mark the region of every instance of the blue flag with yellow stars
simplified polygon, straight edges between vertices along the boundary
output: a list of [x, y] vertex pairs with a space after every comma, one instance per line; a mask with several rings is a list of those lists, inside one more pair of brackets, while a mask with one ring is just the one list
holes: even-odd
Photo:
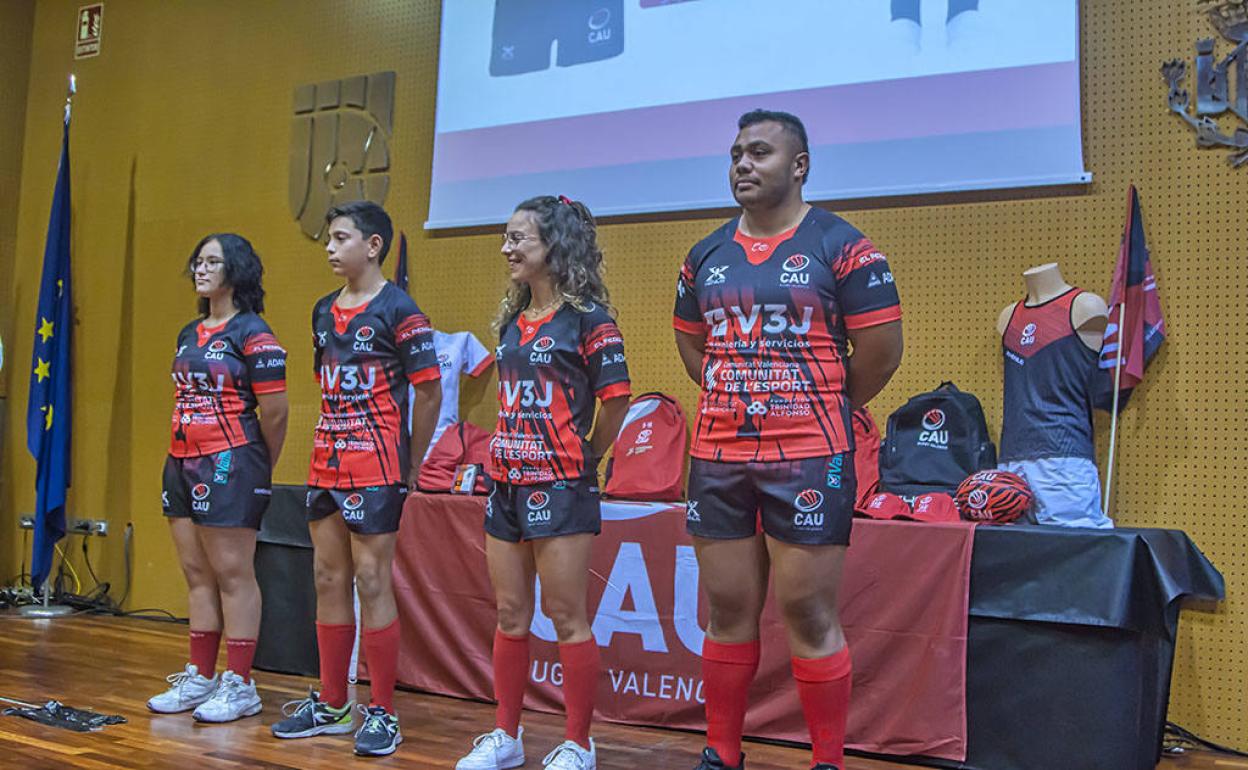
[[35, 525], [31, 573], [33, 586], [41, 586], [51, 570], [54, 548], [66, 531], [66, 493], [71, 477], [71, 432], [72, 398], [71, 345], [73, 320], [70, 261], [70, 183], [69, 122], [64, 123], [63, 141], [45, 248], [32, 357], [27, 419], [27, 445], [37, 464]]

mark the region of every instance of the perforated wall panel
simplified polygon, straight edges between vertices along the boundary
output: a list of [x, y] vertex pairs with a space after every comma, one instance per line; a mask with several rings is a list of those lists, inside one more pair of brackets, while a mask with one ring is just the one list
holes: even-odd
[[[159, 470], [166, 449], [171, 393], [167, 372], [175, 331], [193, 315], [195, 301], [181, 272], [191, 246], [207, 231], [238, 230], [253, 240], [265, 260], [270, 324], [290, 350], [290, 432], [276, 480], [303, 481], [318, 404], [311, 368], [308, 314], [315, 299], [336, 287], [320, 247], [303, 236], [287, 210], [288, 157], [296, 86], [392, 69], [398, 73], [388, 206], [411, 239], [413, 292], [437, 325], [448, 331], [471, 330], [488, 343], [490, 319], [505, 283], [498, 232], [424, 234], [435, 105], [439, 5], [431, 0], [161, 3], [109, 0], [101, 56], [76, 64], [81, 86], [74, 125], [76, 295], [84, 343], [79, 347], [73, 515], [91, 515], [103, 506], [118, 528], [130, 519], [136, 524], [134, 606], [184, 607], [185, 593], [159, 509]], [[1131, 181], [1138, 185], [1170, 336], [1122, 419], [1115, 514], [1122, 525], [1183, 528], [1226, 575], [1230, 597], [1216, 609], [1183, 614], [1170, 718], [1212, 739], [1247, 748], [1245, 636], [1248, 528], [1243, 511], [1248, 472], [1243, 401], [1246, 357], [1244, 255], [1248, 168], [1231, 169], [1221, 151], [1197, 150], [1191, 132], [1166, 109], [1162, 61], [1192, 56], [1195, 39], [1215, 34], [1194, 0], [1086, 0], [1081, 14], [1086, 163], [1095, 181], [1077, 194], [974, 201], [929, 199], [842, 211], [889, 254], [904, 303], [907, 348], [902, 370], [872, 407], [881, 420], [908, 396], [949, 379], [980, 396], [995, 432], [1001, 421], [1001, 362], [994, 326], [1000, 308], [1022, 295], [1021, 271], [1054, 260], [1071, 283], [1107, 294]], [[675, 354], [670, 323], [674, 278], [686, 252], [718, 219], [607, 223], [600, 230], [636, 387], [675, 394], [692, 414], [696, 395]], [[57, 121], [77, 2], [50, 0], [38, 4], [31, 61], [17, 251], [40, 254], [59, 135]], [[6, 511], [32, 509], [34, 467], [14, 439], [5, 448]], [[16, 328], [33, 316], [39, 265], [25, 256], [13, 270]], [[485, 381], [465, 387], [467, 415], [482, 426], [492, 425], [493, 384]], [[30, 360], [29, 341], [16, 334], [6, 353], [13, 363]], [[21, 425], [26, 396], [10, 391], [8, 424]], [[122, 578], [116, 553], [103, 564], [115, 586]], [[1097, 434], [1103, 456], [1108, 434], [1102, 419]], [[680, 127], [655, 126], [651, 142]], [[22, 544], [10, 538], [13, 563]], [[735, 128], [724, 125], [725, 150]]]

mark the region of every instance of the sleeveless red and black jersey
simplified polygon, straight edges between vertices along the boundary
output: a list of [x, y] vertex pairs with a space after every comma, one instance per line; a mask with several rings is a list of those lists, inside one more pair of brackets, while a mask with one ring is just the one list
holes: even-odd
[[1095, 460], [1093, 421], [1093, 378], [1098, 376], [1098, 352], [1085, 345], [1071, 321], [1073, 303], [1083, 291], [1073, 288], [1060, 296], [1035, 306], [1028, 306], [1023, 299], [1016, 304], [1002, 337], [1004, 404], [999, 460], [1003, 462], [1035, 460], [1051, 457], [1081, 457]]
[[170, 454], [179, 458], [203, 456], [262, 440], [257, 413], [257, 395], [285, 391], [286, 353], [265, 321], [253, 312], [239, 313], [217, 327], [206, 327], [201, 320], [189, 323], [179, 333], [172, 371], [175, 393]]
[[313, 487], [344, 489], [404, 483], [409, 467], [409, 435], [405, 417], [407, 413], [408, 383], [415, 384], [440, 378], [431, 325], [410, 296], [389, 282], [365, 305], [347, 309], [335, 305], [340, 289], [316, 302], [312, 314], [314, 369], [322, 393], [321, 412], [314, 434], [313, 452], [308, 484]]
[[589, 437], [594, 417], [595, 401], [630, 395], [630, 386], [621, 333], [607, 311], [594, 303], [585, 312], [565, 304], [543, 319], [530, 322], [519, 315], [503, 327], [496, 352], [499, 403], [498, 424], [491, 441], [491, 477], [501, 482], [522, 485], [588, 478], [597, 472], [587, 460], [591, 455]]
[[769, 239], [753, 239], [739, 231], [739, 218], [725, 224], [691, 249], [678, 280], [673, 324], [676, 330], [705, 337], [702, 384], [691, 454], [698, 458], [728, 462], [788, 460], [839, 453], [853, 448], [851, 408], [845, 395], [847, 331], [900, 320], [900, 301], [887, 260], [861, 232], [834, 214], [812, 207], [796, 228]]

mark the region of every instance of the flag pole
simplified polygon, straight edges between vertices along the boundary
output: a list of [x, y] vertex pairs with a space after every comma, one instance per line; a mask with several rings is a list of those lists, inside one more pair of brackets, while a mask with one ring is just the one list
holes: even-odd
[[76, 92], [76, 76], [71, 73], [68, 77], [67, 93], [64, 111], [64, 122], [69, 123], [71, 118], [72, 104], [72, 99]]
[[[41, 618], [48, 618], [65, 616], [74, 612], [71, 607], [59, 604], [54, 605], [50, 603], [50, 596], [52, 587], [51, 574], [50, 568], [43, 585], [43, 602], [39, 605], [30, 605], [19, 608], [19, 615], [24, 617]], [[68, 78], [67, 93], [64, 109], [64, 122], [67, 126], [71, 120], [72, 99], [76, 92], [76, 77], [71, 73]], [[67, 556], [62, 553], [62, 569]]]
[[1111, 431], [1107, 463], [1106, 478], [1103, 507], [1104, 516], [1110, 516], [1109, 506], [1111, 497], [1115, 455], [1119, 410], [1121, 372], [1123, 361], [1123, 325], [1125, 321], [1125, 306], [1126, 294], [1124, 291], [1119, 307], [1118, 332], [1118, 348], [1116, 356], [1114, 382], [1114, 390], [1112, 406]]

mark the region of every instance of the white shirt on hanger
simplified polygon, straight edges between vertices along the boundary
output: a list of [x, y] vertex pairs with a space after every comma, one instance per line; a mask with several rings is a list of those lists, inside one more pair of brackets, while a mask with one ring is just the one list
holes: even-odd
[[[426, 454], [435, 446], [445, 429], [459, 420], [460, 376], [478, 377], [486, 371], [494, 360], [491, 352], [470, 332], [447, 333], [434, 330], [435, 349], [440, 367], [442, 399], [438, 421]], [[409, 432], [412, 426], [414, 399], [414, 389], [409, 385]]]

